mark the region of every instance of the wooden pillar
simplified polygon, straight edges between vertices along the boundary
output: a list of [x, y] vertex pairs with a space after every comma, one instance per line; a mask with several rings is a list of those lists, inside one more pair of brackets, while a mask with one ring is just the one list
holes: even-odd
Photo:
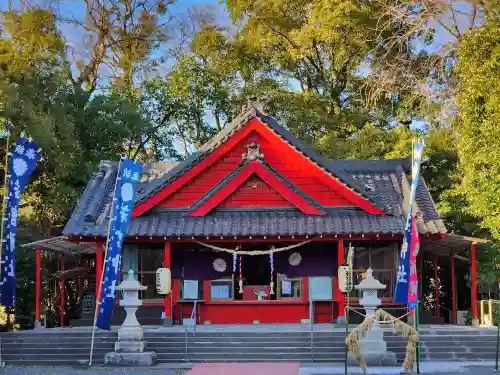
[[457, 308], [456, 289], [456, 283], [455, 262], [455, 258], [453, 254], [450, 254], [451, 275], [452, 287], [452, 322], [453, 324], [457, 324]]
[[100, 295], [103, 264], [103, 244], [99, 242], [96, 246], [96, 263], [95, 267], [96, 277], [96, 285], [95, 289], [96, 297], [96, 303], [99, 303], [100, 299]]
[[434, 260], [434, 273], [435, 289], [435, 293], [436, 313], [436, 317], [440, 318], [440, 303], [439, 296], [440, 298], [439, 287], [439, 257], [435, 255]]
[[[163, 321], [164, 326], [173, 326], [172, 307], [172, 296], [173, 290], [170, 294], [165, 295], [164, 304], [164, 323]], [[164, 249], [164, 267], [171, 269], [171, 242], [165, 242]]]
[[172, 280], [172, 316], [173, 322], [175, 325], [175, 321], [178, 320], [182, 323], [182, 317], [180, 317], [180, 312], [176, 312], [176, 306], [179, 306], [178, 302], [180, 299], [180, 280], [176, 279], [177, 280]]
[[35, 306], [36, 310], [34, 327], [36, 328], [40, 328], [41, 326], [40, 302], [41, 298], [41, 252], [40, 248], [35, 250], [36, 260], [36, 284], [35, 299], [36, 297]]
[[[338, 266], [340, 266], [344, 264], [345, 263], [344, 258], [344, 241], [339, 239], [337, 249], [338, 262]], [[344, 312], [345, 306], [345, 302], [343, 298], [339, 298], [338, 303], [338, 318], [346, 316], [345, 315], [345, 310]], [[338, 283], [338, 277], [337, 279], [337, 285]]]
[[478, 319], [477, 298], [477, 275], [476, 266], [477, 268], [476, 259], [476, 245], [474, 242], [471, 246], [471, 291], [472, 315], [473, 325], [478, 325], [479, 323]]
[[[64, 327], [64, 321], [65, 301], [65, 283], [62, 277], [59, 281], [60, 302], [60, 328]], [[65, 258], [64, 260], [64, 255], [61, 255], [60, 264], [60, 270], [63, 271], [65, 266], [64, 264]]]

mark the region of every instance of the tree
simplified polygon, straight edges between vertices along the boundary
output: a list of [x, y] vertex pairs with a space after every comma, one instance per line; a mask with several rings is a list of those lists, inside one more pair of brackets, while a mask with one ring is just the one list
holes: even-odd
[[492, 20], [478, 30], [467, 35], [459, 49], [459, 59], [457, 70], [461, 91], [458, 97], [459, 115], [456, 125], [460, 136], [458, 140], [459, 164], [461, 176], [460, 189], [461, 194], [467, 199], [469, 212], [476, 217], [480, 218], [482, 226], [490, 231], [495, 238], [500, 238], [500, 199], [498, 195], [500, 188], [500, 155], [497, 151], [500, 146], [500, 140], [498, 136], [500, 127], [500, 84], [498, 77], [500, 70], [499, 58], [500, 52], [500, 41], [497, 36], [500, 31], [500, 25], [497, 20]]

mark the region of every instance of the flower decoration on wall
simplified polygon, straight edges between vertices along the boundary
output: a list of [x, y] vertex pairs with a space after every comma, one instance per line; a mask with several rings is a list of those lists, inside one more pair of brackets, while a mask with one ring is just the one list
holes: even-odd
[[226, 271], [227, 265], [225, 260], [221, 258], [216, 258], [213, 263], [213, 265], [214, 269], [218, 272], [222, 272]]
[[297, 266], [301, 263], [302, 259], [302, 257], [300, 253], [298, 252], [294, 252], [289, 256], [288, 261], [291, 266]]

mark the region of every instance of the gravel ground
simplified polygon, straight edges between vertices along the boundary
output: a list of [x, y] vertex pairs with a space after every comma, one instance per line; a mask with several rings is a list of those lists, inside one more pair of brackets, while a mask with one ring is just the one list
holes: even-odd
[[33, 366], [15, 367], [8, 366], [4, 367], [0, 367], [0, 375], [106, 375], [110, 374], [139, 375], [183, 375], [188, 370], [184, 369], [173, 369], [157, 367], [150, 369], [111, 368], [94, 368], [90, 369], [76, 366], [72, 367], [58, 366]]

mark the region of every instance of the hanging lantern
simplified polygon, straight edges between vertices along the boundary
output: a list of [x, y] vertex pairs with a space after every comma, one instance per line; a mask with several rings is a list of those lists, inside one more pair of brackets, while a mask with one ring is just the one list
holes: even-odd
[[243, 286], [242, 269], [242, 255], [240, 255], [239, 260], [239, 293], [242, 294], [243, 292]]
[[270, 262], [270, 266], [271, 270], [270, 275], [270, 294], [273, 295], [274, 293], [274, 280], [273, 276], [274, 270], [274, 258], [273, 254], [274, 248], [273, 246], [270, 252], [269, 251]]

